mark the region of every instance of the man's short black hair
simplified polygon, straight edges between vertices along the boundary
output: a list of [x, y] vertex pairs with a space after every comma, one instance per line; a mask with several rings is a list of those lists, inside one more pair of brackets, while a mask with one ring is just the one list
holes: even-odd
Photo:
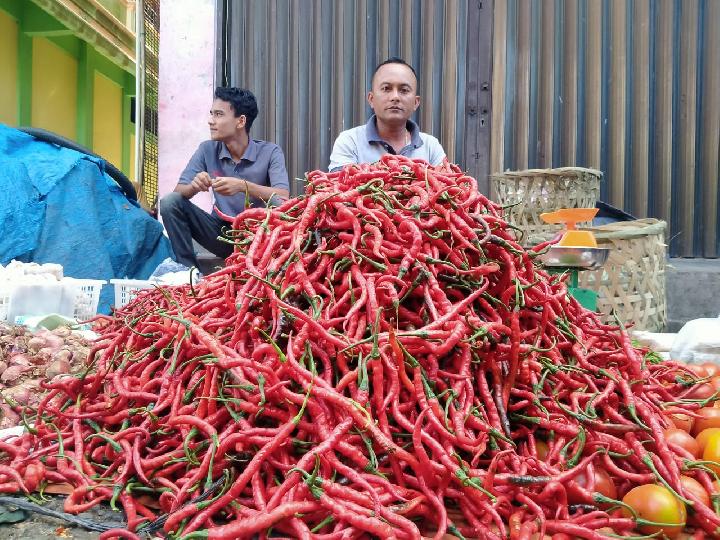
[[403, 59], [399, 57], [389, 57], [389, 58], [377, 65], [372, 75], [371, 80], [371, 84], [376, 74], [381, 67], [388, 64], [398, 64], [403, 65], [407, 67], [411, 70], [417, 81], [418, 77], [416, 72], [413, 67], [409, 64]]
[[248, 134], [252, 125], [258, 114], [258, 108], [255, 96], [251, 91], [234, 87], [217, 87], [214, 94], [215, 98], [230, 103], [236, 117], [243, 115], [246, 117], [245, 129]]

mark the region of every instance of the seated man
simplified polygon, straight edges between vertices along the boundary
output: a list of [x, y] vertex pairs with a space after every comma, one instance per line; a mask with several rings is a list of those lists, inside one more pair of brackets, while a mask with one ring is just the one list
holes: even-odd
[[371, 90], [367, 96], [367, 101], [375, 113], [366, 124], [342, 132], [335, 141], [330, 159], [329, 171], [333, 171], [353, 163], [373, 163], [386, 153], [402, 155], [413, 158], [421, 158], [434, 165], [440, 164], [446, 155], [439, 141], [433, 136], [420, 132], [418, 125], [410, 119], [420, 104], [420, 98], [417, 94], [417, 77], [414, 69], [400, 58], [392, 57], [378, 65], [372, 77]]
[[213, 190], [215, 207], [225, 215], [236, 216], [248, 206], [265, 206], [268, 201], [272, 204], [279, 204], [280, 200], [289, 196], [289, 185], [283, 152], [276, 144], [249, 138], [250, 129], [258, 113], [256, 99], [249, 90], [218, 87], [215, 92], [209, 123], [211, 140], [201, 143], [184, 170], [174, 191], [160, 200], [159, 209], [178, 263], [197, 267], [198, 263], [193, 247], [193, 239], [213, 254], [225, 258], [232, 253], [233, 245], [218, 239], [227, 224], [214, 210], [209, 214], [189, 201], [199, 192]]

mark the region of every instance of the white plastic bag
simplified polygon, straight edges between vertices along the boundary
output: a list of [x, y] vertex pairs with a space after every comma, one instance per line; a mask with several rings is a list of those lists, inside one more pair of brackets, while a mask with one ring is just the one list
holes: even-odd
[[689, 321], [679, 331], [674, 341], [670, 354], [672, 359], [693, 363], [714, 362], [720, 364], [720, 316], [716, 318], [702, 318]]
[[672, 348], [676, 338], [677, 334], [673, 333], [658, 333], [638, 330], [632, 332], [632, 338], [642, 345], [645, 346], [658, 353], [669, 352]]

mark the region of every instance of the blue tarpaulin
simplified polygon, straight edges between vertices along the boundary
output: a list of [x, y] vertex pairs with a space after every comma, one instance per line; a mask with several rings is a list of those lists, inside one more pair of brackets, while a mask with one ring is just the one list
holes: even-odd
[[[0, 176], [2, 183], [0, 194], [0, 263], [6, 264], [13, 259], [25, 262], [58, 263], [63, 266], [65, 275], [76, 278], [101, 279], [119, 278], [146, 279], [163, 260], [171, 256], [171, 249], [161, 224], [150, 216], [135, 202], [128, 199], [114, 180], [105, 173], [103, 160], [80, 152], [37, 140], [27, 134], [0, 124]], [[106, 285], [101, 296], [99, 311], [107, 314], [113, 301], [113, 287]]]

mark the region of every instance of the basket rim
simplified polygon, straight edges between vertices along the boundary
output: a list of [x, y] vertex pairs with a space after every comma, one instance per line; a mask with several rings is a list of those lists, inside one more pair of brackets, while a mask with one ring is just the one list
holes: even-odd
[[634, 238], [659, 234], [665, 231], [667, 227], [667, 221], [651, 218], [643, 218], [638, 220], [618, 222], [592, 227], [583, 227], [583, 230], [588, 230], [594, 233], [596, 239], [625, 239]]
[[514, 171], [509, 170], [501, 172], [495, 172], [490, 175], [490, 179], [500, 179], [510, 177], [545, 176], [566, 176], [575, 173], [590, 174], [599, 178], [600, 180], [603, 176], [603, 172], [599, 170], [590, 168], [576, 167], [568, 167], [541, 169], [530, 169]]

